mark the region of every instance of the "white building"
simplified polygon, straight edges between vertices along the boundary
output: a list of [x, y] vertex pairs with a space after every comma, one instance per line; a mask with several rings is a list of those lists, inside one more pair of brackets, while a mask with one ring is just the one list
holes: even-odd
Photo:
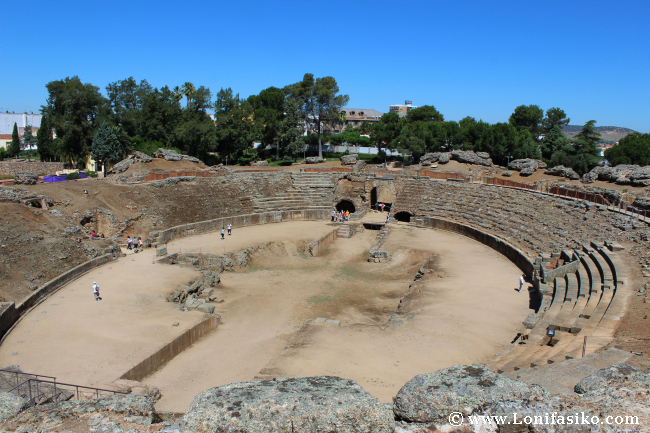
[[17, 125], [19, 137], [22, 138], [24, 132], [25, 126], [30, 125], [32, 128], [32, 134], [35, 136], [41, 124], [42, 114], [24, 113], [0, 113], [0, 148], [7, 149], [11, 142], [14, 124]]

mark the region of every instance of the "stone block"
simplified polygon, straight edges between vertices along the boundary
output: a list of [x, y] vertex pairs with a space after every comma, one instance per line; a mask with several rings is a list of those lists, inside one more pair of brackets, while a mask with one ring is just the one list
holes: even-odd
[[156, 255], [159, 257], [167, 255], [167, 247], [165, 246], [163, 247], [161, 247], [156, 250]]

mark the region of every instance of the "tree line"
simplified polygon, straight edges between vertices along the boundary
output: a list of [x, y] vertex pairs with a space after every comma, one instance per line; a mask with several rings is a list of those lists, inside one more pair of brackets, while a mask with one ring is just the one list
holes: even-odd
[[[79, 165], [84, 164], [90, 153], [98, 162], [116, 163], [131, 149], [150, 153], [160, 147], [172, 148], [207, 161], [241, 157], [250, 149], [254, 141], [260, 141], [265, 145], [275, 146], [277, 159], [283, 158], [293, 160], [304, 151], [303, 125], [320, 137], [323, 125], [341, 120], [341, 109], [349, 100], [348, 95], [340, 95], [336, 80], [332, 77], [314, 78], [313, 74], [305, 74], [301, 81], [280, 88], [270, 87], [246, 99], [242, 98], [230, 88], [221, 88], [214, 99], [209, 88], [187, 82], [181, 86], [154, 88], [145, 80], [138, 82], [132, 77], [111, 83], [106, 88], [106, 97], [102, 95], [99, 88], [89, 83], [84, 83], [76, 76], [47, 83], [48, 100], [41, 108], [43, 116], [38, 138], [38, 153], [42, 159], [57, 159]], [[214, 121], [208, 114], [209, 110], [214, 110]], [[53, 130], [56, 136], [54, 140], [48, 132]]]
[[[41, 159], [66, 161], [79, 165], [84, 164], [89, 154], [99, 162], [116, 163], [131, 150], [139, 150], [150, 154], [158, 148], [173, 148], [211, 163], [227, 159], [245, 161], [255, 156], [252, 148], [254, 141], [272, 147], [275, 160], [294, 161], [304, 153], [306, 143], [316, 145], [322, 158], [322, 143], [376, 146], [382, 155], [384, 149], [397, 150], [417, 158], [425, 153], [458, 149], [488, 152], [496, 163], [504, 165], [511, 159], [529, 158], [542, 159], [550, 165], [566, 165], [583, 174], [601, 162], [596, 144], [601, 140], [593, 120], [586, 123], [579, 134], [571, 141], [561, 131], [570, 120], [562, 109], [555, 107], [543, 110], [537, 105], [517, 106], [508, 121], [492, 124], [468, 116], [459, 121], [445, 121], [444, 116], [431, 104], [412, 109], [404, 118], [395, 113], [386, 113], [376, 122], [364, 122], [358, 127], [347, 125], [340, 135], [328, 134], [332, 127], [345, 123], [345, 114], [342, 110], [349, 100], [349, 95], [340, 94], [338, 84], [333, 77], [316, 78], [308, 73], [298, 82], [280, 87], [270, 87], [245, 99], [230, 88], [221, 88], [214, 99], [210, 89], [187, 82], [180, 86], [154, 88], [145, 79], [138, 82], [132, 77], [106, 85], [105, 97], [95, 85], [84, 83], [76, 76], [50, 82], [46, 86], [48, 93], [46, 104], [41, 107], [42, 121], [36, 140]], [[636, 133], [622, 139], [620, 145], [608, 150], [606, 157], [613, 163], [650, 163], [650, 135]], [[214, 120], [207, 114], [212, 111]]]

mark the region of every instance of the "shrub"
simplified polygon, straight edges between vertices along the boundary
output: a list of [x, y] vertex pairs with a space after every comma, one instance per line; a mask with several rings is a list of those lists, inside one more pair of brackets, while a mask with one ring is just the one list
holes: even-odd
[[92, 178], [97, 178], [97, 173], [98, 172], [89, 170], [85, 172], [85, 174], [86, 176]]
[[74, 172], [66, 175], [65, 178], [67, 180], [71, 180], [80, 179], [80, 177], [79, 173]]

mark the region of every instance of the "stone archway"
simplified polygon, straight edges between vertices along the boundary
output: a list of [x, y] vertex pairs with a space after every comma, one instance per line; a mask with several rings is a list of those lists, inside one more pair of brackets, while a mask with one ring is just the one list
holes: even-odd
[[350, 211], [348, 212], [353, 213], [357, 210], [353, 202], [349, 200], [340, 200], [336, 205], [336, 210], [340, 212], [341, 211]]
[[410, 222], [412, 217], [412, 214], [408, 212], [404, 211], [401, 211], [394, 214], [394, 219], [401, 222]]

